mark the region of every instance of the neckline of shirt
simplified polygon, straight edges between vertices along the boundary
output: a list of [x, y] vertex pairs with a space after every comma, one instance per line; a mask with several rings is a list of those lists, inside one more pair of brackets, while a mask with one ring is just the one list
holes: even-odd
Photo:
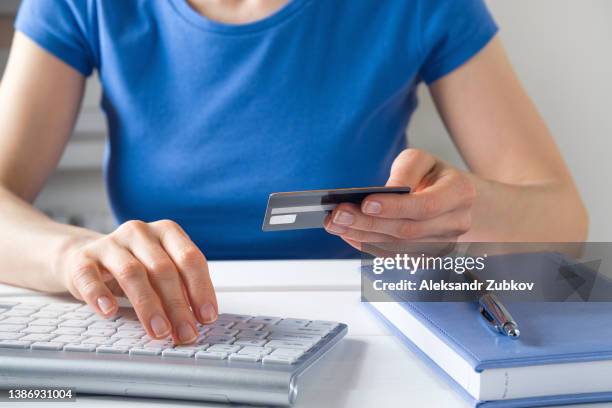
[[256, 33], [276, 26], [285, 21], [302, 9], [307, 4], [312, 0], [289, 0], [287, 4], [268, 16], [250, 23], [242, 24], [232, 24], [219, 22], [211, 19], [201, 14], [191, 7], [186, 0], [170, 0], [175, 11], [179, 13], [187, 22], [201, 29], [218, 33], [230, 35], [237, 34], [245, 34]]

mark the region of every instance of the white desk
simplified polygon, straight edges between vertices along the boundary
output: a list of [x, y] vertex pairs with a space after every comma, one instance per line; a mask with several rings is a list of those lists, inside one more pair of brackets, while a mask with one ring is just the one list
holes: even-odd
[[[296, 407], [389, 407], [393, 406], [428, 407], [467, 407], [468, 405], [438, 374], [398, 341], [360, 302], [359, 261], [249, 261], [245, 262], [211, 262], [211, 274], [217, 291], [221, 311], [235, 313], [292, 316], [341, 321], [349, 324], [349, 334], [333, 351], [298, 383], [299, 392]], [[40, 407], [48, 403], [53, 407], [97, 406], [138, 407], [202, 406], [227, 408], [227, 405], [190, 402], [115, 397], [79, 396], [77, 404], [52, 402], [20, 403], [18, 407]], [[0, 299], [35, 300], [66, 300], [58, 297], [49, 297], [31, 291], [0, 285]], [[583, 407], [612, 407], [612, 404], [590, 404]]]

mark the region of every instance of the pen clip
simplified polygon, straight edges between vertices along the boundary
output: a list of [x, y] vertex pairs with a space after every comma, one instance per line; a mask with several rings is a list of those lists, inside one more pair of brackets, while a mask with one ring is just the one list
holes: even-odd
[[486, 322], [489, 328], [493, 330], [494, 332], [503, 334], [513, 339], [520, 337], [520, 331], [512, 317], [505, 307], [499, 301], [495, 295], [487, 294], [479, 299], [479, 310], [480, 314]]
[[489, 328], [493, 331], [497, 333], [502, 333], [501, 327], [500, 326], [497, 322], [495, 318], [491, 315], [484, 305], [481, 303], [479, 306], [479, 312], [481, 316]]

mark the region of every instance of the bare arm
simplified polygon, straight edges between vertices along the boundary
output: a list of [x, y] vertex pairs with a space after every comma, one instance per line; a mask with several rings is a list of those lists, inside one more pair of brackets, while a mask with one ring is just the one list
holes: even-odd
[[58, 292], [67, 290], [59, 280], [51, 276], [57, 256], [66, 240], [76, 232], [75, 228], [56, 223], [30, 205], [56, 166], [70, 136], [82, 98], [85, 80], [79, 73], [45, 52], [18, 31], [14, 39], [11, 54], [0, 87], [0, 256], [2, 263], [0, 270], [0, 281], [35, 289]]
[[163, 338], [171, 334], [177, 343], [191, 343], [197, 338], [196, 321], [207, 323], [217, 319], [217, 303], [204, 255], [176, 223], [166, 220], [149, 223], [129, 221], [107, 236], [84, 229], [56, 223], [30, 205], [56, 166], [72, 130], [83, 93], [84, 79], [81, 74], [44, 50], [22, 34], [16, 33], [7, 68], [0, 89], [0, 281], [44, 291], [69, 291], [77, 298], [85, 301], [104, 317], [116, 313], [118, 305], [111, 288], [116, 288], [128, 297], [145, 329], [152, 338]]
[[570, 242], [586, 240], [588, 225], [587, 214], [576, 188], [551, 135], [533, 104], [523, 89], [510, 64], [499, 39], [495, 37], [483, 50], [462, 66], [430, 85], [430, 91], [443, 121], [471, 171], [465, 172], [451, 166], [427, 152], [415, 149], [406, 149], [394, 160], [387, 186], [407, 185], [413, 187], [413, 193], [406, 195], [371, 195], [360, 207], [350, 204], [340, 204], [326, 221], [326, 229], [359, 249], [362, 243], [373, 243], [430, 240], [448, 240], [511, 242]]
[[462, 239], [474, 241], [485, 240], [508, 241], [580, 241], [586, 239], [588, 225], [587, 214], [570, 174], [548, 129], [517, 77], [507, 57], [500, 40], [496, 37], [481, 53], [459, 69], [433, 84], [430, 90], [444, 123], [471, 171], [476, 190], [471, 229]]

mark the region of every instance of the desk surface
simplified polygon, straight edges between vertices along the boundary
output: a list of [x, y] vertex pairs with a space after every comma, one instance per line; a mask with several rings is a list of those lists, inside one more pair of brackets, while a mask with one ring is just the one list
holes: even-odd
[[[251, 261], [233, 262], [211, 262], [210, 270], [218, 295], [220, 310], [231, 313], [279, 315], [341, 321], [349, 324], [349, 334], [323, 361], [318, 364], [298, 383], [299, 391], [296, 407], [371, 407], [375, 406], [464, 407], [469, 406], [437, 373], [398, 341], [360, 302], [359, 261]], [[77, 406], [107, 406], [136, 407], [151, 406], [168, 407], [172, 406], [227, 407], [223, 404], [206, 404], [191, 402], [96, 396], [78, 396]], [[0, 300], [15, 299], [23, 301], [60, 301], [68, 298], [46, 296], [32, 291], [0, 285]], [[53, 407], [75, 407], [75, 403], [35, 402], [33, 407], [49, 404]], [[603, 407], [611, 408], [612, 404], [583, 405], [590, 408]], [[21, 403], [20, 407], [28, 407], [28, 403]]]

